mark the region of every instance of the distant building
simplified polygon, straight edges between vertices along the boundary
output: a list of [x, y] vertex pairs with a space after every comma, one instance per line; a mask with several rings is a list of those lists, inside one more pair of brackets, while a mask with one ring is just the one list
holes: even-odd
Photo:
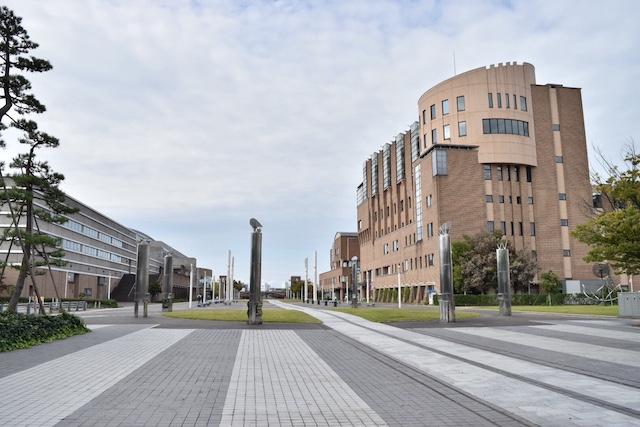
[[[319, 279], [320, 286], [323, 294], [323, 298], [331, 300], [344, 300], [346, 295], [345, 290], [347, 286], [351, 287], [351, 273], [350, 262], [354, 256], [360, 258], [360, 247], [357, 233], [353, 232], [338, 232], [335, 236], [333, 245], [330, 251], [330, 270], [320, 274]], [[361, 277], [359, 281], [364, 280]]]
[[[113, 299], [118, 295], [119, 300], [133, 300], [133, 292], [129, 292], [135, 281], [138, 241], [149, 240], [150, 250], [149, 273], [151, 280], [163, 282], [164, 254], [173, 253], [174, 283], [174, 295], [184, 298], [188, 296], [190, 264], [196, 264], [196, 259], [187, 257], [165, 243], [153, 240], [150, 236], [122, 225], [75, 199], [66, 195], [66, 205], [80, 210], [76, 213], [68, 216], [68, 220], [64, 225], [39, 223], [41, 231], [60, 239], [60, 244], [65, 253], [63, 260], [67, 263], [62, 267], [51, 266], [52, 274], [36, 274], [35, 279], [40, 295], [47, 298], [56, 297], [53, 283], [55, 282], [60, 298], [73, 298], [84, 297], [92, 299], [106, 299], [110, 293]], [[0, 244], [0, 255], [11, 265], [20, 265], [22, 260], [22, 249], [14, 245], [10, 248], [7, 241]], [[7, 266], [2, 277], [2, 284], [9, 287], [17, 282], [18, 270]], [[4, 230], [12, 224], [6, 206], [2, 206], [0, 218], [0, 230]], [[30, 279], [27, 279], [22, 295], [24, 297], [35, 295]], [[127, 290], [116, 289], [123, 278], [123, 286], [128, 286]], [[39, 268], [37, 273], [45, 273], [47, 269]], [[197, 291], [198, 280], [196, 276], [194, 287]], [[8, 296], [6, 289], [1, 295]]]
[[553, 84], [536, 85], [534, 67], [530, 64], [506, 63], [470, 71], [448, 79], [425, 92], [418, 101], [419, 120], [363, 163], [363, 181], [357, 189], [357, 219], [362, 275], [369, 274], [376, 289], [397, 286], [399, 271], [403, 286], [409, 287], [412, 301], [424, 301], [428, 290], [439, 291], [438, 227], [452, 221], [451, 233], [453, 240], [485, 231], [499, 230], [517, 250], [526, 249], [536, 258], [544, 271], [552, 270], [564, 280], [593, 278], [591, 267], [582, 261], [588, 250], [587, 246], [572, 238], [569, 233], [578, 225], [587, 221], [592, 200], [581, 94], [580, 89]]

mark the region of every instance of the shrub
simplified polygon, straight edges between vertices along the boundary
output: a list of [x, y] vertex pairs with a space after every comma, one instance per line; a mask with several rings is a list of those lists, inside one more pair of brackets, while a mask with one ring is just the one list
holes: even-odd
[[90, 332], [80, 317], [67, 313], [62, 313], [58, 315], [52, 316], [45, 315], [41, 316], [35, 315], [28, 315], [11, 311], [0, 312], [0, 352], [26, 348], [43, 343], [65, 338], [75, 335]]

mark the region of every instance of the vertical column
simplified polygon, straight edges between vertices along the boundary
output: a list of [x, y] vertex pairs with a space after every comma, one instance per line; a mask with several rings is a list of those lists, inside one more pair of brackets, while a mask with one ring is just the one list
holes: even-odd
[[455, 322], [455, 307], [453, 295], [453, 275], [451, 238], [449, 232], [451, 226], [451, 222], [447, 222], [438, 229], [439, 239], [440, 278], [441, 297], [439, 301], [440, 309], [440, 322]]
[[254, 227], [251, 238], [251, 260], [250, 283], [250, 299], [248, 303], [248, 324], [253, 325], [262, 324], [261, 278], [261, 261], [262, 241], [261, 224], [256, 220], [252, 218], [249, 223]]
[[168, 310], [166, 311], [172, 312], [172, 304], [173, 296], [172, 292], [173, 286], [173, 262], [172, 253], [167, 253], [164, 258], [164, 274], [163, 291], [164, 295], [163, 302], [163, 311]]
[[500, 314], [502, 316], [511, 316], [510, 282], [510, 275], [509, 252], [506, 246], [506, 243], [501, 243], [496, 251], [497, 257], [498, 281], [498, 294]]
[[138, 243], [136, 275], [135, 292], [134, 317], [138, 317], [140, 299], [143, 299], [143, 316], [147, 318], [148, 302], [148, 292], [149, 270], [149, 241], [142, 241]]

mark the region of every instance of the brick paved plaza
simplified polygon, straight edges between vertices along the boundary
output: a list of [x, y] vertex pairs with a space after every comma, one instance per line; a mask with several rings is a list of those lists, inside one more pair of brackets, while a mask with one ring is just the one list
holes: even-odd
[[[623, 426], [640, 425], [640, 328], [638, 320], [596, 317], [539, 315], [515, 313], [510, 317], [500, 317], [496, 312], [484, 311], [481, 318], [462, 319], [453, 324], [431, 323], [404, 324], [399, 327], [377, 324], [310, 304], [287, 304], [265, 301], [265, 309], [300, 309], [324, 321], [322, 325], [249, 325], [238, 323], [177, 320], [162, 317], [159, 305], [151, 305], [149, 317], [134, 318], [132, 307], [81, 312], [92, 333], [0, 355], [0, 419], [3, 426], [463, 426]], [[229, 309], [221, 304], [197, 310]], [[246, 304], [236, 303], [231, 308], [246, 310]], [[176, 310], [187, 309], [186, 304], [176, 304]]]

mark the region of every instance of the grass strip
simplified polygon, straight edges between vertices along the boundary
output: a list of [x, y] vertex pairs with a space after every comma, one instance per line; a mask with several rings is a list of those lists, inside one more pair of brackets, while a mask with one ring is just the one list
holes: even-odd
[[[358, 316], [373, 322], [383, 323], [406, 322], [413, 322], [436, 321], [440, 321], [440, 314], [439, 310], [429, 310], [386, 308], [338, 308], [330, 310]], [[456, 311], [456, 319], [480, 317], [480, 314], [466, 312]]]
[[[531, 312], [548, 313], [565, 314], [588, 315], [613, 316], [619, 316], [619, 307], [616, 305], [576, 305], [554, 306], [531, 306], [520, 305], [516, 306], [512, 306], [512, 312]], [[478, 306], [473, 309], [482, 309], [499, 310], [499, 307], [495, 306]]]

